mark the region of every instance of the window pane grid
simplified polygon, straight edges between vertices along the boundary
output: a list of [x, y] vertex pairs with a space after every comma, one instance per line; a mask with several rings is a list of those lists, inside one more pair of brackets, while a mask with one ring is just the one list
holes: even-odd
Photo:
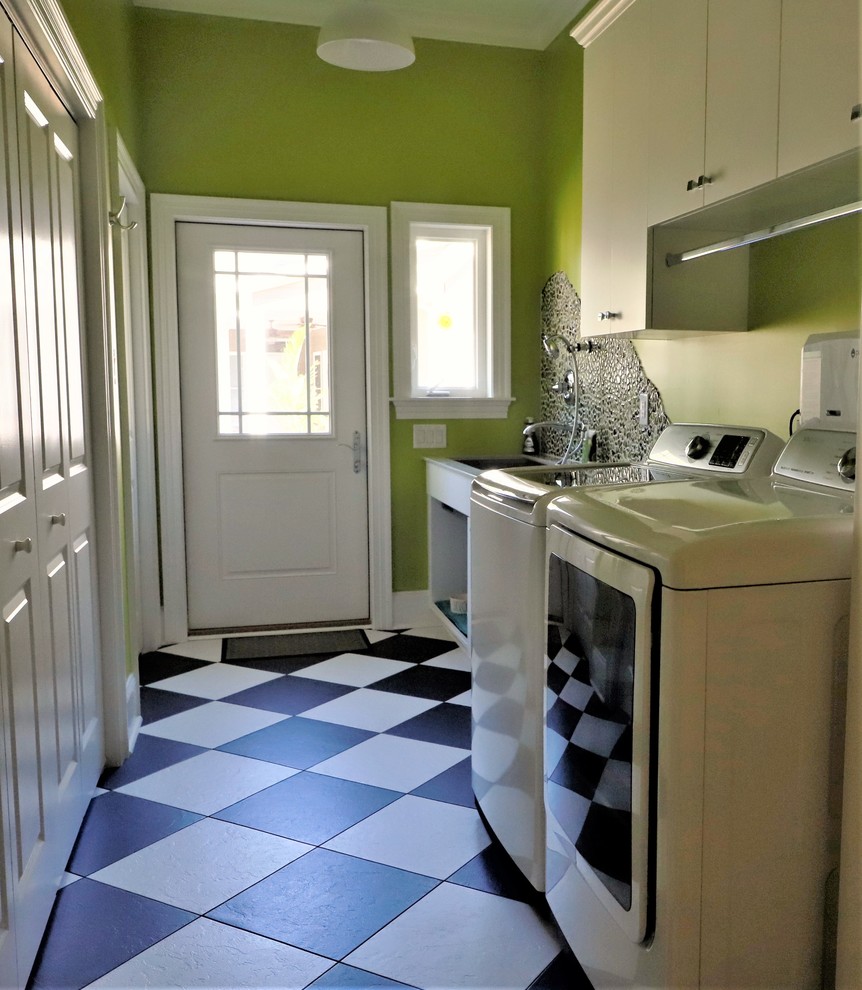
[[239, 436], [331, 434], [330, 344], [329, 329], [329, 255], [220, 250], [213, 253], [213, 269], [216, 319], [219, 435]]

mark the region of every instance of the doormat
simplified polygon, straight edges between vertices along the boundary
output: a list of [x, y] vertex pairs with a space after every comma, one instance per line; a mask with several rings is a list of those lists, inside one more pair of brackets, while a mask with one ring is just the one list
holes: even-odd
[[274, 635], [266, 635], [225, 639], [224, 660], [246, 660], [319, 654], [324, 653], [344, 653], [367, 649], [370, 644], [362, 630], [334, 630], [332, 631], [308, 632]]

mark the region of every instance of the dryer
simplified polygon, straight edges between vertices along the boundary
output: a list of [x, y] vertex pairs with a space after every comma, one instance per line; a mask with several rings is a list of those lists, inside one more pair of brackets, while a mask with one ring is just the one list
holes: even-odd
[[770, 478], [699, 480], [578, 490], [559, 496], [547, 509], [545, 783], [548, 905], [596, 990], [625, 987], [813, 990], [821, 986], [826, 892], [837, 865], [840, 825], [841, 742], [848, 629], [855, 467], [855, 433], [803, 429], [790, 438]]
[[777, 436], [759, 428], [696, 424], [673, 424], [662, 432], [643, 463], [546, 466], [484, 472], [473, 481], [470, 512], [470, 589], [472, 680], [472, 779], [477, 805], [490, 829], [536, 890], [545, 889], [545, 824], [543, 790], [543, 690], [545, 550], [546, 509], [551, 500], [565, 491], [585, 486], [656, 482], [695, 476], [740, 478], [768, 474], [783, 445]]

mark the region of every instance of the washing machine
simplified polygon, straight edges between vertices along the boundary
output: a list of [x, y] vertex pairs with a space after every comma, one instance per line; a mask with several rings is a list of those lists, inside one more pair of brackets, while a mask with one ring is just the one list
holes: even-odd
[[472, 782], [477, 805], [493, 833], [535, 889], [542, 891], [545, 884], [545, 822], [543, 796], [543, 691], [545, 548], [546, 509], [551, 500], [572, 487], [655, 482], [694, 476], [745, 477], [768, 474], [783, 444], [775, 435], [759, 428], [674, 423], [662, 432], [644, 463], [571, 465], [488, 471], [473, 481], [470, 511], [470, 596], [472, 680]]
[[844, 689], [849, 619], [856, 433], [804, 428], [791, 437], [769, 478], [693, 480], [570, 490], [549, 504], [547, 537], [545, 774], [547, 903], [595, 989], [626, 988], [812, 989], [822, 987], [830, 939], [828, 902], [838, 864]]

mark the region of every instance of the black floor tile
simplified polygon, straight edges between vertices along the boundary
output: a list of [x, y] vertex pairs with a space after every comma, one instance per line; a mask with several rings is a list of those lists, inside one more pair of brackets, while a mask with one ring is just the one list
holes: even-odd
[[314, 845], [319, 845], [403, 796], [399, 792], [305, 771], [272, 786], [220, 812], [213, 817], [254, 828]]
[[535, 907], [542, 904], [543, 898], [533, 887], [514, 864], [509, 856], [495, 840], [479, 854], [449, 878], [449, 882], [454, 883], [528, 903]]
[[447, 701], [462, 694], [470, 689], [471, 681], [469, 673], [445, 668], [418, 665], [378, 681], [372, 685], [375, 690], [389, 691], [439, 701]]
[[270, 762], [298, 769], [306, 769], [331, 757], [375, 735], [375, 733], [355, 728], [298, 717], [293, 717], [218, 747], [220, 751]]
[[[115, 789], [162, 769], [205, 752], [205, 748], [198, 746], [141, 733], [138, 737], [133, 752], [119, 768], [106, 768], [100, 777], [99, 786], [106, 789]], [[157, 692], [162, 695], [169, 692]]]
[[68, 866], [70, 872], [83, 876], [91, 874], [199, 820], [203, 816], [129, 795], [112, 792], [96, 797], [91, 801]]
[[398, 725], [387, 731], [388, 734], [467, 749], [471, 748], [471, 710], [468, 706], [445, 703], [441, 703], [433, 708]]
[[306, 990], [396, 990], [407, 986], [375, 974], [354, 968], [345, 964], [339, 963], [312, 983]]
[[414, 790], [410, 793], [416, 796], [472, 808], [475, 803], [471, 775], [471, 760], [467, 758]]
[[567, 950], [560, 953], [535, 981], [530, 986], [527, 990], [593, 990], [592, 986], [572, 952]]
[[419, 637], [408, 634], [399, 634], [374, 644], [362, 652], [367, 655], [391, 659], [420, 663], [457, 649], [457, 644], [451, 641]]
[[27, 990], [78, 990], [194, 920], [195, 915], [148, 898], [87, 879], [81, 879], [64, 888], [58, 893], [51, 919]]
[[184, 657], [157, 651], [142, 654], [139, 659], [139, 682], [143, 687], [156, 681], [188, 672], [209, 665], [208, 661]]
[[140, 700], [142, 721], [145, 725], [176, 714], [193, 709], [207, 703], [208, 699], [201, 698], [151, 687], [142, 687], [140, 693]]
[[231, 703], [289, 715], [299, 714], [353, 691], [354, 687], [331, 683], [298, 676], [290, 676], [264, 683], [220, 700]]

